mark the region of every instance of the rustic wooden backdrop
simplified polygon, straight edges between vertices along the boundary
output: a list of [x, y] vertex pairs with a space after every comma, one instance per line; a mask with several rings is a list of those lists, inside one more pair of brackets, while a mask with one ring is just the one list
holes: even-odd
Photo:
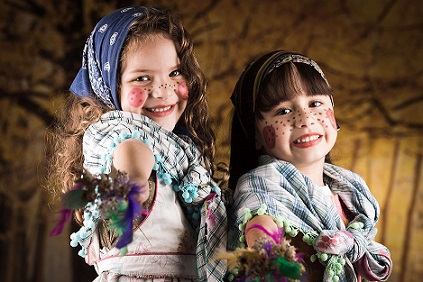
[[423, 17], [423, 2], [419, 0], [326, 0], [273, 1], [269, 0], [138, 1], [50, 0], [3, 0], [0, 6], [0, 281], [32, 281], [91, 281], [92, 269], [84, 267], [83, 259], [73, 258], [67, 235], [51, 238], [47, 235], [52, 226], [54, 203], [48, 193], [42, 189], [45, 173], [45, 152], [44, 139], [46, 128], [50, 125], [79, 66], [83, 43], [98, 19], [117, 8], [133, 4], [138, 4], [170, 9], [179, 15], [194, 38], [200, 63], [210, 82], [209, 97], [219, 148], [219, 159], [228, 162], [228, 127], [231, 111], [230, 95], [237, 78], [247, 63], [262, 53], [274, 49], [286, 49], [309, 55], [319, 63], [335, 90], [336, 116], [342, 128], [334, 151], [335, 163], [361, 173], [381, 205], [378, 239], [390, 248], [394, 262], [394, 271], [389, 281], [420, 281], [423, 274], [423, 167], [422, 162], [423, 146]]

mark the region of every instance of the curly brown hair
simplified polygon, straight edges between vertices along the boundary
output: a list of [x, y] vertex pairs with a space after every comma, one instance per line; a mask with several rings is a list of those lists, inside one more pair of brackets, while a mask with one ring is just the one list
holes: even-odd
[[[180, 20], [172, 15], [167, 11], [160, 11], [147, 9], [144, 16], [134, 21], [125, 40], [122, 50], [118, 72], [118, 91], [120, 87], [121, 66], [126, 57], [126, 51], [132, 46], [143, 42], [152, 36], [161, 35], [171, 39], [175, 44], [180, 61], [180, 70], [185, 75], [190, 93], [186, 108], [178, 123], [187, 128], [193, 140], [201, 150], [206, 161], [206, 166], [212, 173], [219, 172], [219, 177], [215, 176], [214, 180], [225, 188], [228, 177], [224, 165], [214, 163], [215, 153], [215, 137], [210, 124], [210, 117], [206, 95], [207, 81], [199, 65], [194, 52], [193, 41], [190, 35], [183, 26]], [[49, 190], [59, 194], [71, 189], [83, 166], [82, 139], [88, 126], [98, 121], [103, 113], [113, 110], [94, 97], [80, 98], [70, 94], [54, 126], [48, 131], [47, 142], [49, 149], [49, 169], [47, 185]], [[81, 222], [81, 214], [77, 212], [76, 217], [77, 221]]]

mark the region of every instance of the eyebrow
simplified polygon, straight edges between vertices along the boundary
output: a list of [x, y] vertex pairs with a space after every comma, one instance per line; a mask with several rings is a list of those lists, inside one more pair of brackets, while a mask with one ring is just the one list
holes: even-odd
[[[133, 74], [134, 73], [151, 73], [157, 71], [153, 69], [135, 69], [129, 72], [129, 73]], [[169, 66], [169, 70], [170, 72], [176, 70], [180, 70], [180, 64], [178, 64], [178, 65], [170, 67]]]

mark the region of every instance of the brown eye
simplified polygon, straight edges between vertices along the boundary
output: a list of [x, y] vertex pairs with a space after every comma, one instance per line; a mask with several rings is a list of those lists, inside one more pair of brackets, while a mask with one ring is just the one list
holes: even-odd
[[285, 115], [290, 113], [291, 112], [293, 111], [287, 108], [280, 108], [282, 109], [278, 109], [276, 112], [276, 115]]
[[171, 72], [169, 76], [171, 77], [175, 77], [181, 75], [182, 74], [179, 70], [175, 70]]
[[141, 82], [147, 81], [150, 80], [149, 77], [145, 76], [142, 76], [135, 78], [134, 81]]
[[314, 101], [310, 103], [310, 107], [318, 107], [323, 104], [321, 101]]

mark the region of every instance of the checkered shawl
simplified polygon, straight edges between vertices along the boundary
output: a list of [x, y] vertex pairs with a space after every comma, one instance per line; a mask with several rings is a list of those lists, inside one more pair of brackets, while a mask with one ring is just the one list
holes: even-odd
[[[119, 111], [110, 111], [102, 116], [100, 121], [90, 126], [85, 133], [83, 142], [84, 146], [84, 168], [93, 173], [110, 173], [111, 169], [113, 150], [119, 143], [128, 138], [135, 138], [144, 142], [149, 146], [156, 158], [156, 163], [155, 167], [159, 180], [163, 180], [164, 176], [170, 177], [172, 183], [169, 188], [173, 187], [180, 195], [180, 201], [187, 211], [199, 211], [200, 219], [196, 218], [195, 213], [187, 213], [187, 217], [199, 231], [196, 250], [197, 256], [197, 266], [199, 271], [200, 281], [222, 281], [226, 268], [226, 262], [213, 259], [218, 250], [226, 248], [226, 210], [220, 196], [220, 190], [212, 180], [209, 172], [204, 167], [204, 160], [201, 153], [189, 137], [184, 136], [180, 137], [166, 130], [145, 116]], [[184, 187], [195, 187], [197, 193], [189, 204], [181, 195]]]
[[[326, 183], [334, 193], [338, 195], [355, 217], [346, 228], [334, 205], [328, 204], [327, 196], [320, 192], [316, 184], [297, 170], [292, 164], [267, 156], [260, 156], [260, 166], [244, 175], [239, 179], [234, 196], [235, 202], [231, 212], [236, 227], [246, 222], [244, 217], [252, 214], [256, 214], [259, 209], [265, 209], [265, 213], [273, 217], [279, 225], [289, 226], [294, 229], [315, 239], [324, 232], [331, 231], [347, 230], [364, 240], [360, 244], [360, 250], [352, 250], [358, 253], [343, 257], [346, 262], [343, 273], [339, 277], [341, 281], [357, 281], [353, 264], [364, 256], [367, 260], [370, 269], [366, 270], [374, 280], [385, 280], [391, 272], [391, 260], [389, 256], [389, 249], [373, 240], [377, 232], [375, 225], [379, 216], [379, 206], [361, 177], [352, 172], [330, 164], [324, 164], [324, 178]], [[329, 255], [329, 259], [325, 261], [318, 260], [326, 267], [324, 281], [331, 281], [328, 266], [333, 256]], [[354, 222], [362, 222], [364, 227], [357, 230], [350, 228]], [[237, 230], [238, 237], [242, 235], [241, 231]], [[229, 236], [229, 244], [234, 243]]]

